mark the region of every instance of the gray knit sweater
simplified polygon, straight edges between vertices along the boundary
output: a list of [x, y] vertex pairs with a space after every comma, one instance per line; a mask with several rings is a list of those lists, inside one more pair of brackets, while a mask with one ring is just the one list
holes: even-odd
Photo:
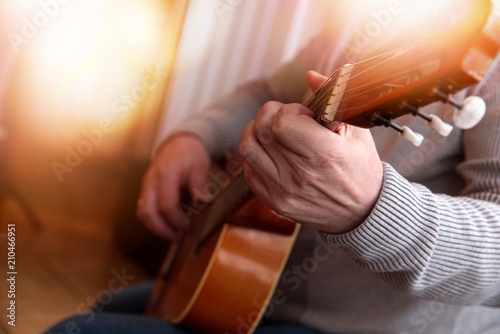
[[[384, 165], [384, 185], [376, 206], [364, 223], [352, 232], [342, 235], [331, 235], [303, 228], [296, 243], [275, 295], [265, 315], [272, 320], [299, 323], [326, 333], [500, 333], [500, 212], [500, 68], [497, 60], [485, 81], [459, 95], [472, 94], [483, 96], [488, 105], [487, 116], [477, 127], [464, 132], [455, 128], [449, 138], [443, 138], [414, 116], [405, 116], [397, 120], [427, 137], [419, 149], [400, 139], [394, 131], [384, 128], [371, 129]], [[292, 61], [284, 66], [272, 77], [240, 88], [235, 93], [182, 124], [176, 131], [195, 133], [201, 138], [213, 158], [220, 156], [226, 151], [237, 147], [241, 131], [263, 103], [271, 99], [286, 102], [300, 102], [306, 93], [305, 72], [313, 68], [327, 75], [345, 61], [332, 40], [326, 43], [317, 38]], [[425, 108], [426, 112], [436, 114], [451, 123], [452, 107], [437, 103]]]

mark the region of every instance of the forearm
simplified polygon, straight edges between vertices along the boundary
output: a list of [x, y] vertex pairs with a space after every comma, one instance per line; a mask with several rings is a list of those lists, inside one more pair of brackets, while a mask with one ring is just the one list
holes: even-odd
[[239, 142], [239, 138], [242, 131], [248, 122], [254, 118], [261, 105], [274, 98], [266, 82], [263, 80], [253, 82], [239, 88], [232, 94], [197, 113], [191, 116], [175, 129], [175, 133], [184, 132], [192, 133], [200, 138], [212, 158], [216, 158], [221, 156], [231, 150], [235, 150]]
[[385, 178], [382, 192], [376, 206], [367, 220], [354, 231], [341, 235], [326, 235], [327, 239], [342, 246], [358, 260], [363, 267], [378, 273], [395, 286], [417, 296], [452, 303], [471, 304], [500, 305], [500, 206], [491, 202], [467, 197], [454, 197], [434, 194], [423, 186], [410, 183], [389, 166], [385, 165]]

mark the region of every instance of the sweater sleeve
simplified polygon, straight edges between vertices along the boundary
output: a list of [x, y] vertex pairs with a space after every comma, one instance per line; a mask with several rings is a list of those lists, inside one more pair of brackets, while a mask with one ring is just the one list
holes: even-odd
[[184, 120], [175, 130], [173, 134], [182, 133], [192, 133], [200, 138], [212, 159], [216, 159], [221, 157], [229, 151], [236, 150], [239, 140], [240, 135], [245, 127], [255, 116], [257, 112], [264, 103], [273, 99], [273, 95], [266, 80], [260, 80], [249, 83], [238, 88], [235, 92]]
[[369, 218], [355, 230], [343, 235], [323, 234], [328, 241], [341, 245], [364, 267], [379, 274], [393, 285], [416, 296], [452, 303], [500, 306], [500, 130], [500, 98], [498, 83], [500, 79], [500, 68], [497, 61], [485, 80], [472, 92], [483, 96], [488, 106], [487, 114], [479, 125], [463, 133], [464, 161], [456, 168], [467, 183], [460, 197], [454, 197], [433, 193], [424, 186], [407, 181], [388, 164], [384, 164], [384, 185], [379, 199]]

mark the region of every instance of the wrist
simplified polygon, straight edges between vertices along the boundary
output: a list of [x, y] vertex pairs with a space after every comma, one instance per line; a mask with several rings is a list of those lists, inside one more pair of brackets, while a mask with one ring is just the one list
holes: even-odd
[[175, 133], [165, 139], [156, 149], [154, 155], [155, 159], [159, 155], [160, 155], [163, 150], [168, 149], [168, 145], [178, 142], [183, 146], [193, 152], [190, 153], [197, 153], [201, 154], [206, 155], [208, 159], [210, 159], [207, 148], [199, 136], [193, 133], [187, 132], [178, 132], [180, 133]]

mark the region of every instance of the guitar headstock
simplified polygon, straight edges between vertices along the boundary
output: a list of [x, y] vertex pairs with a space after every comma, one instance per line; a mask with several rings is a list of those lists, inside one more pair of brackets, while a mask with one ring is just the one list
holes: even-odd
[[500, 14], [494, 7], [490, 0], [456, 0], [443, 10], [447, 17], [435, 17], [439, 21], [440, 31], [419, 38], [408, 44], [404, 37], [379, 50], [377, 55], [355, 64], [346, 64], [331, 76], [305, 105], [315, 112], [317, 120], [323, 123], [338, 121], [366, 128], [383, 125], [393, 127], [418, 146], [422, 139], [405, 127], [400, 127], [393, 123], [393, 119], [409, 113], [422, 117], [441, 134], [446, 135], [451, 131], [451, 127], [443, 122], [435, 116], [422, 114], [418, 109], [436, 101], [450, 102], [457, 107], [456, 125], [462, 128], [469, 128], [478, 123], [487, 108], [480, 99], [472, 97], [460, 104], [447, 98], [451, 95], [482, 80], [500, 50]]

